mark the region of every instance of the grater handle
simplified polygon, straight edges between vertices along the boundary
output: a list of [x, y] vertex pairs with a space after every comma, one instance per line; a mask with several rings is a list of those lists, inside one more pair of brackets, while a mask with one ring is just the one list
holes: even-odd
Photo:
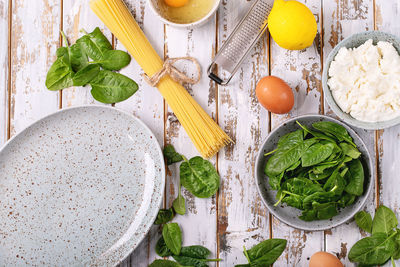
[[209, 78], [215, 82], [220, 85], [227, 85], [232, 78], [233, 76], [233, 74], [230, 75], [227, 79], [223, 79], [218, 76], [218, 75], [213, 72], [213, 70], [217, 68], [216, 64], [214, 61], [209, 67], [207, 73]]

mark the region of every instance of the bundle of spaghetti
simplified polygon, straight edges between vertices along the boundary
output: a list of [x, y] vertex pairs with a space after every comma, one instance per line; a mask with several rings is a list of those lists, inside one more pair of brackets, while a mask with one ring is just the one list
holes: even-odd
[[[156, 86], [184, 128], [196, 147], [203, 157], [208, 158], [214, 155], [223, 147], [232, 141], [228, 136], [191, 96], [183, 86], [173, 80], [168, 76], [164, 76]], [[146, 74], [151, 77], [163, 68], [163, 62], [150, 43], [143, 32], [122, 0], [91, 0], [90, 5], [95, 14], [99, 17], [134, 58]]]

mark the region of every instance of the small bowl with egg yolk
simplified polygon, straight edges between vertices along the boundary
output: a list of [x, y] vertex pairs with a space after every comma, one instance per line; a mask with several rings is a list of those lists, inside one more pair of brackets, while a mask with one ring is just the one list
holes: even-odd
[[148, 0], [150, 7], [157, 17], [164, 23], [177, 28], [194, 28], [202, 25], [206, 23], [210, 18], [214, 16], [220, 4], [221, 0]]

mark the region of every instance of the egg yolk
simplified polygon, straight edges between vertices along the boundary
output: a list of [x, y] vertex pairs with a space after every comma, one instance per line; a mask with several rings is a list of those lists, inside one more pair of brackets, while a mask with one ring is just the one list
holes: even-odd
[[181, 7], [187, 4], [189, 0], [164, 0], [164, 1], [168, 6], [173, 7]]

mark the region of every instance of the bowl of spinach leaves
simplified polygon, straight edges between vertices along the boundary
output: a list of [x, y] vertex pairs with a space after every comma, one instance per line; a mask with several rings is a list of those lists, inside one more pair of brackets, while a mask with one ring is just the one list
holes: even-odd
[[256, 162], [256, 179], [259, 192], [264, 202], [272, 214], [281, 221], [295, 228], [311, 231], [326, 230], [337, 226], [351, 219], [364, 205], [370, 192], [373, 190], [374, 178], [372, 159], [365, 144], [355, 131], [345, 124], [331, 117], [320, 115], [305, 115], [288, 120], [271, 132], [261, 147]]

